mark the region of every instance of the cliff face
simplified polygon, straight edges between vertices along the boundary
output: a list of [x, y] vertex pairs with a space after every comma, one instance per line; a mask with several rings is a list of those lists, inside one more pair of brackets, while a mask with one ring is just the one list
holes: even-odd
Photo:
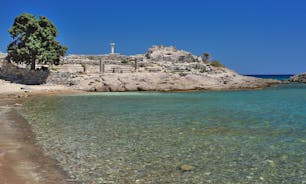
[[[141, 54], [128, 56], [115, 55], [85, 56], [72, 55], [63, 59], [64, 63], [70, 63], [68, 68], [67, 64], [54, 68], [48, 83], [53, 83], [69, 85], [76, 89], [80, 89], [88, 91], [162, 91], [185, 90], [215, 90], [238, 89], [250, 89], [266, 87], [270, 85], [279, 83], [279, 81], [242, 76], [233, 71], [223, 67], [214, 67], [208, 62], [204, 62], [201, 57], [195, 56], [188, 52], [175, 49], [174, 47], [152, 46], [145, 54]], [[71, 73], [71, 68], [75, 69]]]

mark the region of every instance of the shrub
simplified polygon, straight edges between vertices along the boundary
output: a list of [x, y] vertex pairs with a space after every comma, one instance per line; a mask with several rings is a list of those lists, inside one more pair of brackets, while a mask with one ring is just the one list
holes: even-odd
[[201, 73], [203, 73], [207, 70], [203, 69], [200, 69], [199, 72]]
[[201, 57], [203, 61], [203, 62], [208, 63], [208, 62], [210, 58], [210, 54], [208, 53], [203, 53], [201, 56]]
[[218, 62], [220, 61], [215, 60], [211, 62], [211, 65], [215, 67], [225, 67], [223, 65]]
[[121, 63], [124, 64], [128, 64], [130, 62], [127, 60], [122, 60]]
[[57, 72], [58, 70], [58, 68], [56, 68], [52, 67], [51, 70], [52, 71]]
[[81, 66], [83, 67], [83, 71], [85, 74], [86, 70], [86, 65], [83, 63], [81, 63]]
[[179, 76], [183, 77], [188, 75], [186, 74], [188, 73], [179, 73]]
[[87, 56], [87, 59], [91, 60], [95, 60], [96, 59], [95, 56]]

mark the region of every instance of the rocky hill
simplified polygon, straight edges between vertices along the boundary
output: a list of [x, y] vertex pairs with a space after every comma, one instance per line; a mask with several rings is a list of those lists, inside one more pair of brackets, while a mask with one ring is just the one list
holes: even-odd
[[[52, 83], [69, 85], [73, 88], [89, 91], [152, 91], [207, 90], [249, 89], [254, 89], [266, 87], [274, 84], [278, 84], [280, 81], [265, 79], [261, 79], [239, 75], [235, 72], [224, 67], [215, 67], [209, 62], [204, 62], [201, 57], [196, 56], [186, 51], [178, 50], [173, 47], [153, 46], [144, 54], [133, 55], [129, 56], [113, 55], [90, 56], [80, 55], [73, 55], [63, 58], [64, 65], [55, 68], [47, 82]], [[67, 69], [63, 67], [70, 65]], [[71, 72], [73, 66], [75, 70]]]
[[[5, 74], [4, 79], [9, 79], [13, 82], [20, 82], [21, 77], [24, 84], [40, 84], [45, 82], [51, 85], [63, 85], [73, 89], [88, 91], [165, 91], [198, 90], [221, 90], [244, 89], [254, 89], [261, 88], [280, 83], [279, 81], [267, 79], [261, 79], [239, 75], [235, 72], [220, 65], [217, 66], [210, 62], [183, 50], [178, 50], [173, 47], [153, 46], [144, 54], [125, 56], [117, 54], [87, 56], [89, 55], [72, 55], [62, 58], [60, 66], [51, 66], [46, 74], [45, 69], [35, 71], [35, 75], [28, 75], [24, 68], [20, 69], [14, 66], [7, 68], [4, 67], [0, 68], [0, 74]], [[30, 78], [32, 81], [25, 81]], [[6, 63], [6, 67], [11, 66]], [[32, 77], [35, 76], [35, 81]], [[19, 76], [24, 74], [26, 76]]]

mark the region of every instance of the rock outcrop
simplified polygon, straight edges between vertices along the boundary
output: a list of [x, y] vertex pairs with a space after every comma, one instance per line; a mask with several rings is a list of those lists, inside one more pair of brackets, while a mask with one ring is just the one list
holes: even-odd
[[7, 54], [3, 53], [0, 52], [0, 68], [2, 66], [5, 58], [6, 58]]
[[58, 84], [68, 86], [73, 89], [78, 89], [88, 91], [165, 91], [210, 90], [254, 89], [261, 88], [280, 83], [279, 81], [266, 79], [261, 79], [239, 75], [235, 72], [224, 67], [217, 67], [197, 56], [182, 50], [178, 50], [173, 47], [153, 46], [145, 54], [141, 54], [128, 56], [123, 56], [116, 54], [91, 56], [81, 55], [71, 55], [63, 58], [60, 66], [54, 66], [50, 67], [50, 74], [47, 80], [47, 84]]
[[295, 75], [291, 77], [290, 77], [289, 81], [292, 82], [306, 83], [306, 73], [302, 73], [302, 74]]
[[105, 74], [101, 76], [91, 77], [86, 77], [84, 76], [78, 79], [76, 78], [77, 81], [75, 87], [86, 91], [121, 91], [119, 92], [128, 91], [177, 91], [200, 90], [223, 90], [246, 89], [257, 89], [267, 87], [274, 84], [278, 84], [279, 82], [274, 80], [264, 79], [260, 79], [252, 77], [248, 77], [234, 74], [235, 73], [228, 73], [213, 75], [200, 75], [190, 74], [183, 76], [178, 74], [174, 74], [162, 72], [155, 73], [136, 73], [128, 74], [130, 73], [112, 74]]
[[[173, 47], [153, 46], [143, 55], [129, 56], [125, 56], [121, 59], [127, 60], [131, 68], [130, 72], [125, 72], [122, 70], [117, 70], [120, 72], [106, 72], [102, 74], [90, 77], [84, 76], [74, 79], [78, 82], [74, 82], [79, 89], [83, 89], [89, 91], [175, 91], [198, 90], [221, 90], [244, 89], [257, 89], [280, 83], [281, 82], [275, 80], [254, 78], [240, 75], [235, 72], [224, 67], [214, 67], [208, 62], [204, 62], [201, 57], [197, 57], [186, 51], [178, 50]], [[137, 63], [137, 67], [133, 68]]]
[[152, 60], [150, 61], [165, 62], [177, 62], [181, 63], [186, 62], [198, 62], [203, 60], [200, 57], [194, 56], [190, 53], [182, 50], [178, 50], [175, 48], [171, 46], [170, 47], [158, 46], [154, 46], [150, 48], [149, 48], [146, 54], [145, 53], [146, 58]]

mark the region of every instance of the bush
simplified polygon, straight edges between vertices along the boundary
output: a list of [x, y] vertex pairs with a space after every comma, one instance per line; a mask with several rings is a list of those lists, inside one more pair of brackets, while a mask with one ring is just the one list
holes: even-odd
[[128, 64], [130, 62], [127, 60], [122, 60], [121, 63], [124, 64]]
[[183, 77], [189, 75], [186, 73], [179, 73], [179, 76]]
[[208, 53], [203, 53], [201, 56], [202, 59], [204, 63], [208, 63], [210, 59], [210, 54]]
[[200, 69], [199, 72], [201, 73], [203, 73], [207, 70], [203, 69]]
[[51, 71], [57, 72], [58, 70], [58, 68], [51, 67]]
[[95, 60], [97, 58], [94, 56], [87, 56], [87, 59], [91, 60]]
[[83, 67], [83, 71], [85, 74], [86, 70], [86, 65], [83, 63], [81, 63], [81, 66]]
[[220, 61], [215, 60], [211, 62], [211, 65], [215, 67], [225, 67], [223, 65], [218, 62]]

